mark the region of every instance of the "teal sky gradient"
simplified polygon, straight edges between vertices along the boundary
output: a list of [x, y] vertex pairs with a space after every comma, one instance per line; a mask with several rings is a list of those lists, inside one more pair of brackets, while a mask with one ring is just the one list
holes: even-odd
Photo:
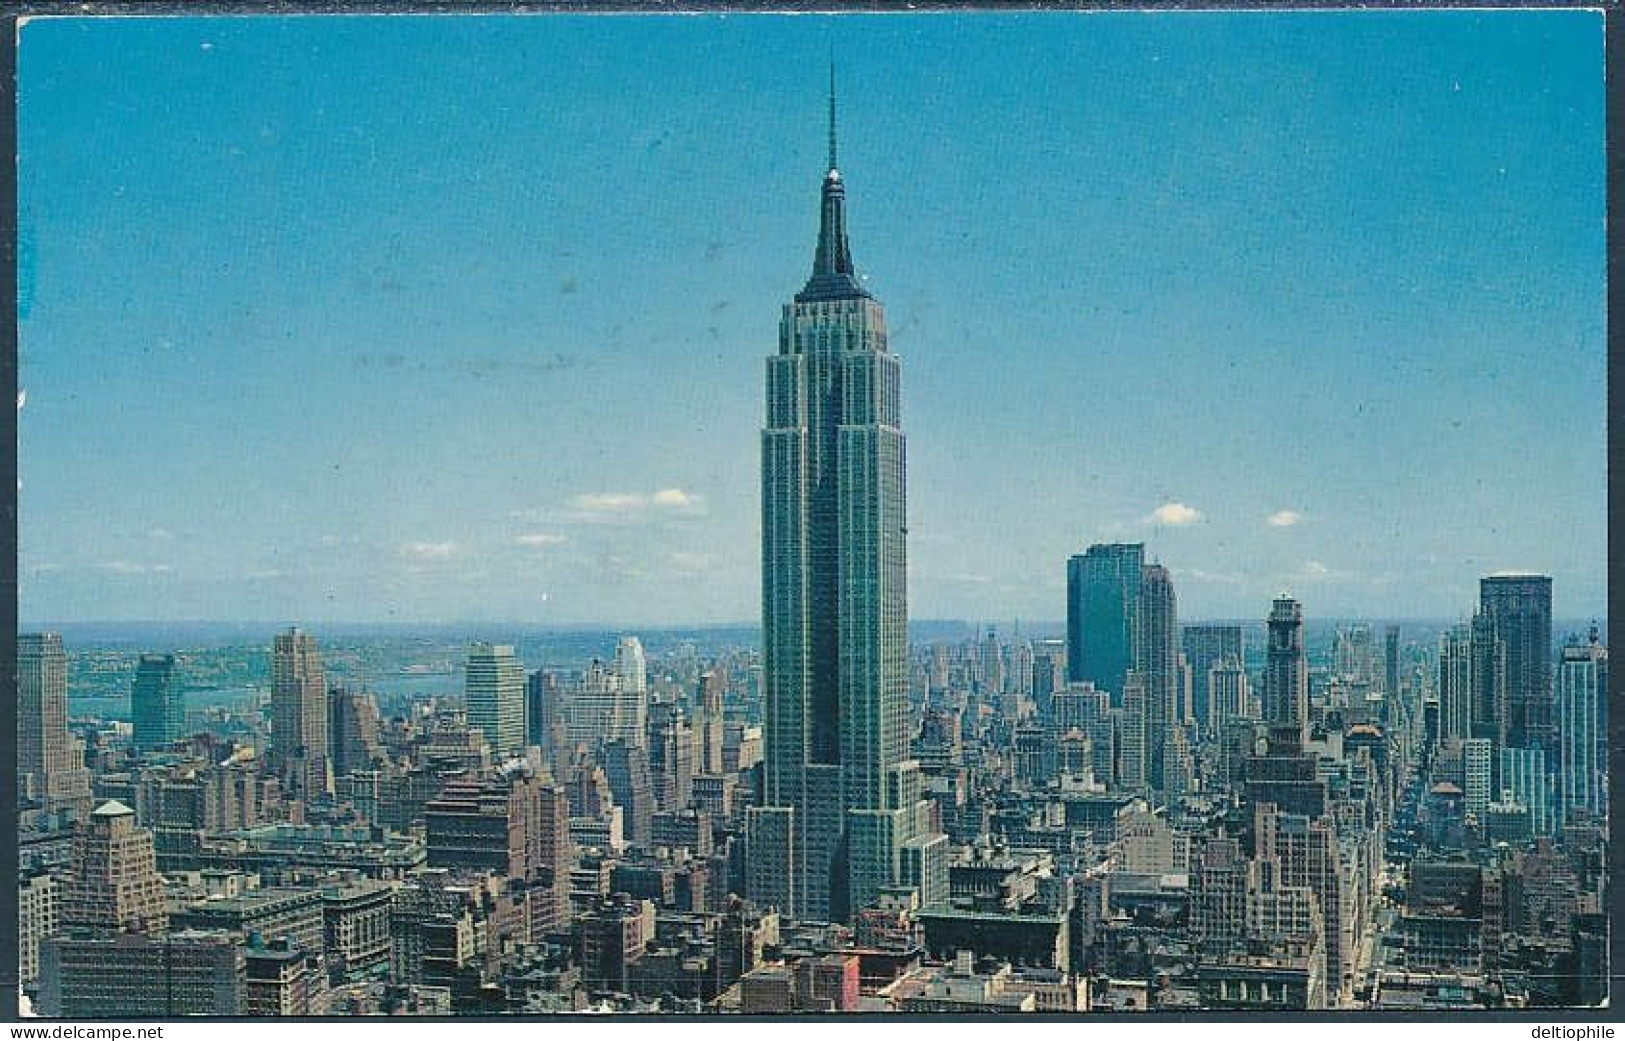
[[1598, 12], [1419, 12], [445, 17], [33, 20], [21, 30], [19, 57], [20, 225], [25, 248], [20, 332], [21, 616], [26, 620], [138, 619], [469, 620], [647, 623], [754, 619], [758, 612], [758, 478], [763, 359], [775, 346], [779, 310], [810, 270], [823, 165], [826, 55], [838, 53], [843, 165], [855, 261], [887, 312], [904, 373], [910, 504], [911, 612], [915, 617], [1061, 618], [1066, 557], [1094, 541], [1141, 541], [1172, 570], [1183, 617], [1258, 616], [1287, 588], [1315, 615], [1455, 616], [1470, 607], [1479, 575], [1509, 567], [1552, 573], [1559, 616], [1601, 614], [1606, 591], [1603, 35]]

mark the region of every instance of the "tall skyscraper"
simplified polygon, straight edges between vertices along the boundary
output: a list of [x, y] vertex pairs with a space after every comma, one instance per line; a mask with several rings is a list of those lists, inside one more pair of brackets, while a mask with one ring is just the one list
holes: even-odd
[[480, 730], [496, 756], [500, 757], [522, 752], [525, 744], [526, 681], [524, 671], [515, 657], [513, 646], [476, 643], [470, 646], [465, 675], [465, 692], [469, 725]]
[[1209, 675], [1214, 665], [1228, 658], [1240, 666], [1244, 661], [1243, 627], [1236, 625], [1184, 625], [1181, 630], [1181, 643], [1192, 677], [1193, 716], [1205, 728], [1212, 713], [1213, 695]]
[[67, 658], [59, 633], [19, 634], [17, 648], [18, 687], [17, 704], [18, 726], [17, 769], [19, 790], [42, 804], [48, 811], [89, 808], [90, 778], [67, 727]]
[[539, 670], [528, 677], [526, 692], [526, 743], [541, 748], [544, 762], [553, 768], [560, 768], [565, 760], [564, 749], [567, 744], [564, 707], [561, 703], [562, 692], [556, 676], [551, 672]]
[[623, 642], [617, 649], [616, 659], [607, 667], [597, 658], [590, 662], [581, 681], [569, 699], [567, 738], [571, 745], [584, 743], [594, 747], [610, 740], [620, 740], [643, 745], [647, 742], [648, 698], [641, 665], [641, 649], [633, 653]]
[[655, 792], [647, 748], [642, 741], [633, 742], [617, 738], [605, 743], [602, 748], [603, 769], [616, 806], [621, 808], [628, 840], [641, 848], [648, 848], [652, 837], [651, 822], [655, 808]]
[[384, 756], [380, 733], [380, 716], [375, 697], [367, 692], [336, 688], [329, 692], [329, 754], [334, 778], [343, 777], [357, 771], [374, 769], [376, 761]]
[[1604, 762], [1599, 753], [1605, 752], [1606, 704], [1608, 658], [1606, 648], [1601, 646], [1594, 628], [1587, 644], [1570, 644], [1563, 648], [1558, 674], [1558, 730], [1560, 735], [1559, 776], [1559, 796], [1564, 824], [1579, 819], [1600, 817], [1604, 809]]
[[719, 667], [703, 674], [700, 681], [697, 727], [699, 731], [699, 768], [702, 773], [719, 776], [724, 772], [722, 762], [723, 731], [725, 718], [724, 705], [724, 695], [727, 685], [727, 672]]
[[1552, 581], [1551, 577], [1528, 574], [1496, 574], [1481, 579], [1481, 611], [1492, 620], [1496, 633], [1503, 644], [1506, 661], [1507, 744], [1512, 747], [1556, 750], [1553, 699]]
[[614, 657], [615, 671], [622, 689], [634, 694], [647, 694], [647, 669], [645, 652], [640, 640], [635, 636], [623, 636], [618, 640]]
[[1385, 691], [1389, 699], [1397, 702], [1401, 694], [1399, 678], [1400, 668], [1399, 659], [1400, 649], [1401, 627], [1395, 624], [1385, 626], [1384, 637], [1384, 677]]
[[1481, 611], [1472, 618], [1469, 637], [1472, 701], [1472, 736], [1488, 739], [1498, 748], [1506, 745], [1508, 724], [1506, 646], [1497, 633], [1494, 620]]
[[1144, 544], [1096, 544], [1068, 561], [1067, 628], [1067, 677], [1069, 682], [1091, 682], [1112, 695], [1115, 704], [1122, 704], [1126, 675], [1140, 659], [1140, 611], [1144, 561]]
[[847, 237], [845, 187], [835, 156], [834, 84], [830, 93], [830, 156], [822, 188], [820, 229], [811, 277], [781, 315], [778, 350], [766, 364], [766, 420], [762, 435], [762, 593], [765, 708], [764, 798], [747, 819], [749, 896], [805, 919], [844, 919], [868, 904], [880, 887], [901, 879], [907, 843], [922, 839], [918, 767], [908, 756], [905, 444], [898, 358], [888, 350], [884, 309], [856, 276]]
[[1182, 671], [1179, 666], [1179, 634], [1176, 597], [1169, 571], [1159, 563], [1144, 568], [1141, 592], [1141, 653], [1145, 690], [1146, 763], [1149, 787], [1160, 792], [1166, 789], [1164, 765], [1168, 730], [1184, 722], [1178, 708]]
[[327, 691], [319, 649], [313, 636], [296, 628], [275, 635], [271, 658], [272, 704], [272, 761], [294, 794], [307, 798], [328, 792], [329, 787], [327, 757], [329, 744]]
[[618, 640], [614, 658], [614, 671], [616, 678], [617, 716], [629, 739], [643, 740], [648, 726], [648, 697], [646, 655], [640, 640], [634, 636], [623, 636]]
[[1263, 714], [1270, 729], [1271, 743], [1294, 753], [1302, 749], [1307, 736], [1308, 706], [1308, 669], [1303, 637], [1303, 617], [1300, 602], [1288, 597], [1275, 599], [1268, 621], [1267, 653], [1263, 695]]
[[1552, 777], [1544, 751], [1539, 748], [1508, 747], [1500, 750], [1499, 756], [1498, 777], [1503, 796], [1510, 794], [1512, 800], [1527, 808], [1533, 832], [1537, 835], [1551, 835], [1555, 824], [1552, 802]]
[[981, 646], [979, 658], [982, 671], [982, 689], [989, 697], [989, 701], [996, 701], [995, 696], [1003, 690], [1005, 676], [1003, 648], [994, 629], [989, 628]]
[[184, 703], [175, 677], [175, 659], [173, 655], [144, 655], [139, 660], [132, 688], [131, 707], [134, 747], [142, 752], [169, 745], [184, 736]]
[[1226, 655], [1213, 663], [1207, 671], [1205, 682], [1209, 692], [1208, 713], [1204, 726], [1215, 739], [1221, 736], [1226, 726], [1234, 720], [1256, 718], [1253, 695], [1247, 673], [1239, 658]]
[[1438, 736], [1440, 740], [1464, 740], [1472, 735], [1474, 695], [1470, 628], [1463, 623], [1448, 628], [1440, 637], [1438, 676], [1439, 728]]

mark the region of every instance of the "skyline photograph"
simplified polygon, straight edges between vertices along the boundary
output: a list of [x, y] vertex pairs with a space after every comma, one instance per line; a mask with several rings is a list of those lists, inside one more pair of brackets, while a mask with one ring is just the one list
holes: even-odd
[[14, 732], [15, 1014], [73, 1020], [411, 1017], [1112, 1015], [1168, 1024], [1203, 1016], [1596, 1017], [1610, 999], [1605, 150], [1602, 14], [1598, 10], [41, 18], [18, 26], [18, 611]]

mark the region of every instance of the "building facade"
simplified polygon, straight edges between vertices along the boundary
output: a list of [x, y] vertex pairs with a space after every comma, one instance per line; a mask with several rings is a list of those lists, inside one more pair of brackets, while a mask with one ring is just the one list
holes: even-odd
[[1480, 579], [1480, 611], [1489, 618], [1505, 650], [1506, 744], [1516, 748], [1539, 748], [1550, 753], [1555, 752], [1556, 738], [1553, 698], [1552, 583], [1549, 576], [1522, 574], [1497, 574]]
[[141, 751], [149, 751], [169, 745], [184, 736], [185, 719], [184, 702], [176, 677], [176, 661], [173, 655], [143, 655], [139, 659], [131, 693], [131, 711], [134, 747]]
[[1067, 574], [1067, 680], [1072, 683], [1089, 682], [1111, 694], [1114, 704], [1122, 704], [1127, 673], [1140, 662], [1140, 613], [1144, 558], [1144, 544], [1098, 544], [1089, 546], [1085, 553], [1069, 558]]
[[18, 635], [17, 654], [18, 683], [17, 706], [18, 729], [17, 770], [19, 793], [35, 801], [48, 811], [88, 808], [91, 787], [89, 771], [85, 768], [67, 725], [67, 656], [59, 633], [27, 633]]
[[272, 714], [271, 759], [293, 795], [308, 798], [330, 791], [330, 778], [327, 759], [329, 746], [327, 693], [324, 672], [317, 643], [311, 634], [293, 628], [274, 637], [271, 658]]
[[526, 677], [512, 646], [477, 643], [470, 647], [465, 676], [465, 690], [469, 725], [480, 730], [497, 758], [522, 753], [525, 743]]
[[900, 365], [888, 348], [884, 309], [856, 276], [847, 238], [845, 184], [835, 162], [832, 90], [829, 168], [823, 182], [820, 228], [812, 275], [781, 317], [778, 352], [766, 361], [766, 423], [762, 432], [763, 632], [765, 705], [763, 798], [746, 823], [754, 898], [808, 919], [846, 919], [899, 877], [903, 848], [924, 826], [918, 766], [908, 757], [905, 439], [901, 424]]

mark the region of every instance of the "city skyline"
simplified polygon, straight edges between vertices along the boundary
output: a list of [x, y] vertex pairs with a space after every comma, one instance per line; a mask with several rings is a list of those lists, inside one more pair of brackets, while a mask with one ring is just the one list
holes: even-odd
[[[1597, 11], [1566, 20], [1459, 13], [1438, 20], [1355, 16], [493, 19], [58, 21], [25, 24], [20, 387], [24, 568], [17, 677], [18, 1012], [49, 1017], [1125, 1013], [1477, 1012], [1608, 1005], [1608, 645], [1553, 620], [1603, 603], [1600, 226], [1598, 87], [1559, 63], [1596, 47]], [[177, 650], [186, 623], [36, 625], [54, 602], [65, 611], [297, 616], [241, 640], [244, 622], [195, 625], [227, 640]], [[741, 581], [761, 625], [683, 631], [648, 618], [740, 618]], [[1460, 620], [1396, 623], [1375, 601]], [[829, 77], [812, 120], [800, 102], [813, 69]], [[400, 624], [337, 635], [351, 612]], [[618, 619], [613, 630], [564, 632], [577, 617]]]
[[[755, 616], [760, 363], [786, 279], [805, 266], [805, 185], [821, 165], [822, 65], [836, 45], [860, 274], [890, 302], [914, 451], [909, 614], [916, 618], [1062, 618], [1067, 560], [1093, 542], [1142, 542], [1178, 585], [1181, 619], [1254, 618], [1283, 591], [1317, 617], [1465, 617], [1483, 574], [1520, 568], [1553, 576], [1559, 618], [1604, 614], [1601, 35], [1586, 14], [1389, 13], [1285, 16], [1260, 25], [1246, 15], [932, 18], [434, 20], [435, 53], [386, 68], [427, 20], [392, 18], [386, 29], [272, 19], [30, 22], [21, 48], [19, 136], [26, 287], [21, 309], [21, 617], [36, 622], [286, 617], [309, 623], [524, 619], [535, 624], [741, 622]], [[702, 32], [729, 76], [700, 76], [685, 56]], [[343, 95], [343, 83], [365, 75], [394, 108]], [[1213, 76], [1228, 51], [1249, 44], [1256, 62]], [[590, 200], [605, 182], [624, 185], [611, 212]], [[1038, 71], [1066, 48], [1098, 58]], [[476, 56], [488, 78], [451, 86]], [[903, 44], [919, 61], [883, 64]], [[118, 46], [100, 71], [86, 57]]]

